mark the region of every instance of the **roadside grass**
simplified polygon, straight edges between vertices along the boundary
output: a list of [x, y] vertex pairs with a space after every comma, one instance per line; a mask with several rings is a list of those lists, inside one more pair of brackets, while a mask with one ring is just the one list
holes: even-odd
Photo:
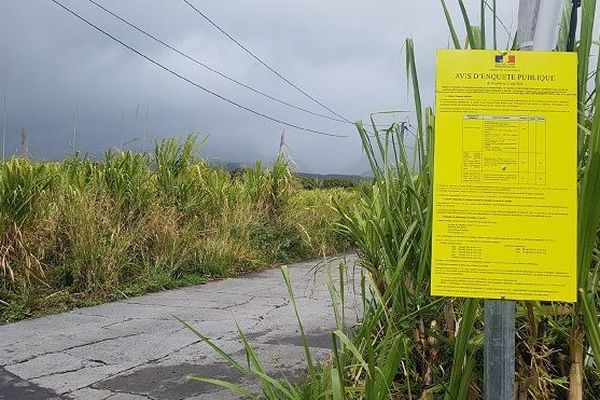
[[329, 189], [305, 190], [291, 172], [285, 159], [280, 158], [270, 167], [259, 162], [253, 167], [232, 174], [195, 157], [198, 147], [194, 135], [184, 139], [167, 139], [157, 144], [152, 154], [108, 151], [101, 162], [75, 155], [61, 162], [36, 162], [21, 158], [10, 159], [0, 164], [0, 321], [14, 321], [159, 290], [199, 283], [277, 264], [346, 251], [350, 243], [335, 232], [335, 225], [340, 219], [332, 208], [333, 201], [351, 204], [359, 195], [352, 189]]

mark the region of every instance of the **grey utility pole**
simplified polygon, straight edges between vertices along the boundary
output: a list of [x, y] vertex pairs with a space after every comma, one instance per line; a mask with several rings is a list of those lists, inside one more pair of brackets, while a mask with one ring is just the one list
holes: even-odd
[[515, 386], [514, 382], [515, 368], [515, 314], [516, 302], [505, 300], [485, 300], [484, 312], [485, 318], [484, 385], [485, 400], [515, 400]]
[[3, 121], [2, 140], [2, 161], [6, 160], [5, 159], [5, 152], [6, 136], [8, 120], [7, 101], [7, 97], [6, 90], [5, 88], [4, 95], [4, 109], [3, 107], [4, 115]]
[[[484, 363], [485, 387], [485, 400], [515, 400], [515, 322], [516, 302], [504, 300], [486, 300], [484, 308], [485, 316], [485, 358]], [[517, 37], [518, 49], [522, 51], [543, 50], [551, 50], [556, 43], [560, 13], [564, 4], [563, 0], [519, 0], [519, 7]]]

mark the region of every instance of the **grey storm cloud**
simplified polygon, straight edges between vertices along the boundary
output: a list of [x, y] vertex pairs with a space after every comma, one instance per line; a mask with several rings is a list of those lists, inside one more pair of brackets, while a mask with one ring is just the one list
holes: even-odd
[[[65, 5], [138, 50], [191, 80], [248, 107], [296, 125], [349, 136], [345, 138], [324, 137], [283, 126], [256, 116], [210, 95], [166, 72], [84, 24], [49, 0], [0, 0], [0, 95], [7, 98], [7, 154], [12, 154], [18, 146], [22, 128], [27, 131], [31, 155], [43, 158], [61, 158], [74, 149], [97, 156], [111, 146], [141, 149], [164, 137], [192, 133], [209, 136], [204, 149], [207, 156], [226, 160], [248, 162], [257, 158], [271, 159], [277, 152], [281, 133], [285, 128], [287, 145], [300, 170], [315, 172], [360, 173], [362, 153], [356, 129], [351, 125], [318, 118], [264, 98], [221, 78], [154, 42], [97, 8], [87, 0], [61, 0]], [[439, 0], [327, 0], [280, 1], [270, 0], [237, 1], [189, 0], [246, 46], [303, 89], [351, 121], [368, 119], [370, 112], [388, 110], [412, 110], [411, 98], [407, 91], [403, 47], [404, 39], [411, 36], [415, 41], [421, 86], [425, 105], [433, 103], [435, 49], [448, 47], [449, 35]], [[96, 0], [107, 8], [208, 65], [247, 84], [293, 104], [321, 113], [327, 112], [280, 80], [224, 36], [181, 0]], [[500, 14], [507, 27], [516, 24], [516, 0], [500, 2]], [[412, 118], [411, 112], [380, 118], [381, 123]], [[466, 2], [475, 16], [480, 1]], [[458, 26], [461, 19], [455, 4], [451, 9]]]

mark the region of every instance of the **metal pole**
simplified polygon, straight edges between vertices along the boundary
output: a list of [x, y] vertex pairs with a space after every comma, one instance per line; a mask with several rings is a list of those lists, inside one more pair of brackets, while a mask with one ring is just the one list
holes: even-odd
[[77, 97], [73, 126], [73, 130], [72, 141], [71, 146], [72, 144], [72, 154], [74, 155], [76, 151], [76, 142], [78, 130], [78, 117], [79, 119], [78, 110], [78, 99]]
[[484, 387], [486, 400], [515, 400], [514, 380], [515, 370], [515, 313], [516, 305], [515, 301], [493, 300], [485, 300], [484, 312], [485, 316]]
[[[516, 302], [501, 300], [485, 300], [484, 310], [485, 314], [484, 390], [486, 400], [514, 400], [516, 396], [514, 380], [515, 370], [515, 320]], [[519, 0], [519, 10], [517, 36], [518, 49], [523, 51], [534, 50], [551, 50], [555, 44], [561, 7], [563, 3], [559, 1]]]
[[519, 2], [517, 36], [517, 40], [518, 50], [525, 51], [533, 49], [535, 33], [540, 9], [541, 4], [541, 0], [520, 0]]
[[2, 159], [4, 162], [5, 158], [5, 150], [6, 134], [8, 121], [7, 106], [7, 97], [6, 90], [5, 88], [4, 95], [4, 116], [3, 121], [2, 142]]
[[147, 151], [147, 127], [148, 123], [149, 107], [149, 103], [147, 103], [145, 119], [143, 130], [143, 153], [146, 153]]

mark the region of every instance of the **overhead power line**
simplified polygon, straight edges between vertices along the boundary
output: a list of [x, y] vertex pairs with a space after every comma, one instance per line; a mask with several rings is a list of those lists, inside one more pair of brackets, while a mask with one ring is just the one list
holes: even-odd
[[188, 0], [182, 0], [190, 7], [224, 35], [244, 51], [270, 71], [296, 90], [317, 104], [337, 117], [351, 124], [352, 122], [324, 104], [320, 101], [292, 82], [282, 74], [269, 65], [259, 57], [246, 47], [213, 21], [213, 20], [195, 6]]
[[182, 80], [200, 89], [205, 92], [222, 100], [234, 106], [271, 121], [303, 131], [325, 136], [336, 137], [349, 137], [346, 135], [341, 135], [300, 126], [263, 113], [241, 104], [217, 93], [195, 82], [146, 55], [99, 27], [84, 17], [80, 15], [57, 0], [49, 0], [69, 13], [96, 30], [148, 61], [160, 68], [168, 72]]
[[136, 25], [130, 21], [99, 3], [94, 0], [87, 0], [92, 4], [134, 29], [151, 39], [191, 61], [196, 64], [222, 77], [257, 94], [284, 105], [291, 108], [322, 118], [343, 123], [348, 123], [348, 122], [339, 118], [333, 117], [309, 110], [303, 107], [295, 105], [284, 100], [255, 88], [223, 73], [177, 48]]

